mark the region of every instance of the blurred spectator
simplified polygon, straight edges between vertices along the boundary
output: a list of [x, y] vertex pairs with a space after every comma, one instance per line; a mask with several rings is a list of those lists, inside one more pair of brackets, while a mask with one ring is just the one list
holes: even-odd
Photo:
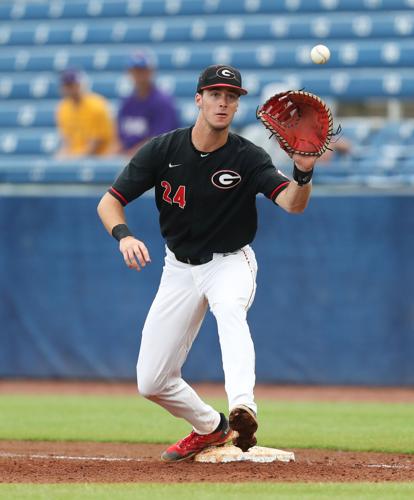
[[62, 144], [57, 154], [57, 158], [64, 158], [94, 155], [104, 155], [110, 153], [114, 146], [115, 130], [109, 104], [103, 96], [85, 90], [81, 73], [73, 68], [63, 72], [60, 77], [60, 87], [63, 98], [58, 105], [56, 116], [57, 125], [62, 139]]
[[154, 136], [164, 133], [179, 127], [179, 121], [172, 96], [167, 95], [158, 88], [154, 82], [155, 63], [150, 55], [144, 52], [138, 52], [132, 55], [128, 63], [128, 72], [133, 82], [134, 87], [131, 95], [122, 100], [118, 113], [117, 123], [118, 127], [119, 153], [131, 156], [148, 140]]
[[323, 163], [327, 163], [331, 162], [335, 158], [344, 158], [352, 154], [352, 146], [349, 140], [340, 135], [337, 137], [333, 137], [333, 138], [329, 146], [329, 149], [324, 152], [320, 158], [319, 161]]

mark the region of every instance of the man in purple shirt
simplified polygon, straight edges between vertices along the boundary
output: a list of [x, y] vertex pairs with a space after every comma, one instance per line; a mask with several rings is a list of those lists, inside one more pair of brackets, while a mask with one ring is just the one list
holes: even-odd
[[120, 105], [117, 118], [119, 147], [118, 152], [131, 157], [146, 141], [155, 136], [178, 128], [180, 124], [172, 97], [159, 90], [153, 80], [155, 67], [151, 56], [143, 52], [137, 52], [131, 56], [128, 65], [128, 72], [134, 82], [134, 88], [131, 95], [123, 99]]

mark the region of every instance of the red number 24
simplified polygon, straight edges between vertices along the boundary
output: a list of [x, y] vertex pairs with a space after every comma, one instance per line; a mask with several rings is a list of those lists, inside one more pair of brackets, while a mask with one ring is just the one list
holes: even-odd
[[172, 199], [171, 199], [170, 195], [172, 188], [169, 182], [165, 181], [161, 181], [161, 185], [164, 189], [163, 196], [163, 200], [170, 204], [176, 203], [182, 209], [184, 209], [186, 204], [186, 197], [185, 199], [186, 192], [186, 188], [184, 185], [180, 185], [177, 190]]

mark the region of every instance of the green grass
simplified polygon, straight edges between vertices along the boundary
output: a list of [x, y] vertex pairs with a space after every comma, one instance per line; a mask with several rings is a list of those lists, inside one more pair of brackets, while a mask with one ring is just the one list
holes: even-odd
[[386, 499], [393, 499], [397, 500], [412, 499], [414, 495], [414, 483], [356, 483], [352, 484], [330, 483], [265, 484], [261, 483], [231, 484], [202, 484], [198, 483], [184, 484], [144, 484], [82, 484], [25, 485], [21, 484], [9, 485], [0, 485], [0, 499], [19, 500], [27, 498], [34, 500], [71, 500], [75, 499], [124, 500], [134, 499], [169, 500], [265, 500], [278, 498], [287, 499], [311, 499], [315, 500], [336, 498], [334, 500], [347, 499], [369, 500]]
[[[76, 440], [168, 443], [190, 431], [187, 423], [171, 416], [164, 410], [156, 405], [137, 396], [117, 396], [29, 395], [0, 395], [0, 439], [53, 440]], [[414, 404], [348, 403], [283, 402], [259, 401], [259, 412], [260, 428], [258, 436], [260, 445], [287, 448], [320, 448], [365, 451], [388, 451], [414, 453]], [[222, 400], [208, 400], [219, 410], [226, 411], [226, 402]]]

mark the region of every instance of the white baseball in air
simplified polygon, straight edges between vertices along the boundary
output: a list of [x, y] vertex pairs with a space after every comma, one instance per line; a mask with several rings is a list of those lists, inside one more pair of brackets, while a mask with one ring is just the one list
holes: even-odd
[[313, 47], [310, 53], [311, 59], [315, 64], [324, 64], [329, 60], [330, 56], [330, 51], [328, 47], [324, 45], [320, 44]]

